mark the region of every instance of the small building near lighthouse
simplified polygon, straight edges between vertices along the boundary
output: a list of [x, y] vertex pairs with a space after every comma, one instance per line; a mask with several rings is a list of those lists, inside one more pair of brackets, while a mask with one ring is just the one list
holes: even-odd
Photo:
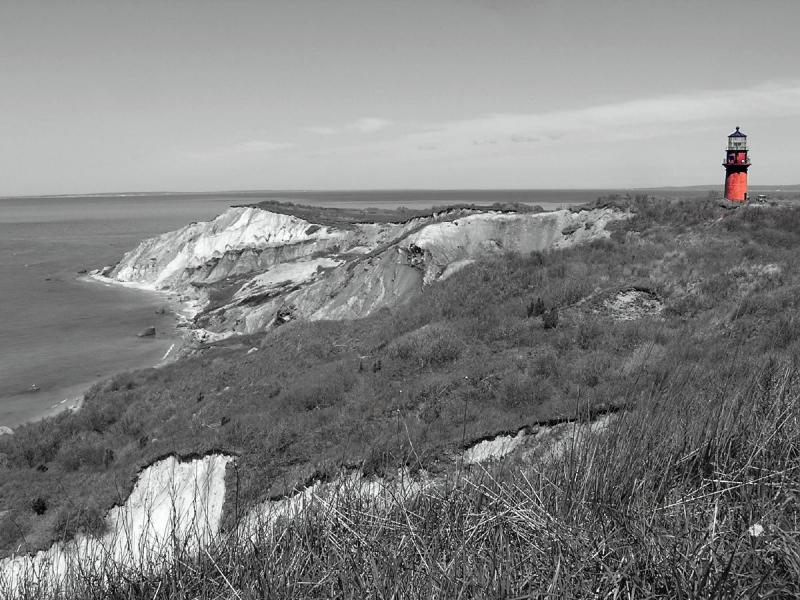
[[748, 169], [751, 164], [748, 155], [747, 137], [737, 125], [735, 132], [729, 134], [725, 160], [722, 164], [726, 171], [724, 194], [725, 199], [736, 202], [744, 202], [748, 199], [747, 185]]

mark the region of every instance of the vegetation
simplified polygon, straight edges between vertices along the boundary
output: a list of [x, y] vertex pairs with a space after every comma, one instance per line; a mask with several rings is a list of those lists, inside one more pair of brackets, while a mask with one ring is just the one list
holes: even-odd
[[[494, 597], [511, 595], [569, 597], [695, 597], [797, 595], [800, 578], [797, 471], [800, 466], [797, 356], [800, 349], [800, 278], [791, 266], [800, 245], [800, 209], [792, 206], [725, 209], [710, 200], [658, 201], [642, 198], [630, 201], [635, 217], [616, 226], [611, 239], [568, 250], [488, 258], [429, 288], [420, 299], [355, 322], [290, 323], [260, 336], [235, 339], [168, 367], [122, 375], [91, 390], [81, 411], [26, 426], [0, 440], [1, 549], [36, 549], [78, 530], [97, 530], [99, 514], [128, 495], [136, 470], [167, 454], [191, 455], [222, 450], [239, 456], [237, 485], [229, 485], [226, 520], [229, 531], [247, 507], [349, 466], [377, 476], [399, 467], [442, 473], [457, 452], [474, 440], [549, 418], [586, 415], [617, 406], [626, 409], [608, 432], [571, 449], [562, 461], [550, 464], [504, 464], [486, 473], [451, 473], [447, 483], [401, 503], [364, 505], [363, 497], [342, 492], [333, 511], [320, 506], [280, 526], [273, 537], [245, 547], [225, 543], [200, 559], [187, 557], [165, 573], [137, 579], [115, 578], [111, 592], [83, 579], [78, 597], [160, 598], [219, 597]], [[618, 291], [647, 290], [663, 302], [663, 311], [625, 320], [608, 308]], [[45, 510], [36, 515], [33, 499], [42, 500]]]
[[[430, 216], [436, 213], [458, 211], [484, 211], [488, 210], [522, 212], [536, 212], [544, 209], [524, 203], [495, 203], [491, 205], [478, 205], [471, 203], [450, 204], [438, 207], [410, 208], [401, 206], [394, 208], [382, 208], [378, 207], [356, 208], [327, 207], [297, 204], [290, 202], [274, 200], [268, 200], [249, 205], [276, 213], [295, 216], [316, 224], [344, 227], [357, 223], [396, 222], [405, 222], [417, 218]], [[318, 225], [312, 225], [307, 233], [311, 234]]]
[[[357, 483], [340, 487], [333, 497], [311, 502], [294, 520], [280, 522], [250, 545], [230, 537], [199, 557], [187, 553], [162, 572], [130, 575], [109, 564], [102, 578], [76, 573], [60, 597], [101, 599], [407, 597], [412, 598], [587, 597], [796, 597], [800, 592], [800, 564], [797, 560], [797, 502], [800, 443], [796, 419], [800, 409], [800, 373], [792, 362], [763, 361], [744, 388], [722, 388], [705, 397], [685, 394], [694, 373], [676, 369], [653, 395], [616, 419], [606, 432], [567, 449], [562, 461], [534, 464], [506, 464], [470, 473], [459, 473], [417, 494], [399, 495], [385, 488], [377, 497], [362, 493]], [[31, 586], [24, 598], [43, 598], [45, 590]]]

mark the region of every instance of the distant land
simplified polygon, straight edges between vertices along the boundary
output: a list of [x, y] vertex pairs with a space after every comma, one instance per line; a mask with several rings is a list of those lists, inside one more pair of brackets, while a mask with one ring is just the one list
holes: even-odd
[[[378, 193], [383, 194], [430, 193], [459, 193], [476, 194], [501, 192], [508, 193], [520, 193], [531, 192], [542, 193], [595, 192], [600, 194], [615, 193], [650, 192], [679, 192], [683, 191], [690, 192], [721, 189], [723, 183], [682, 186], [675, 186], [599, 188], [472, 188], [468, 189], [448, 188], [350, 189], [275, 189], [241, 190], [187, 191], [101, 192], [91, 193], [20, 195], [22, 196], [6, 195], [0, 196], [0, 200], [31, 198], [95, 198], [169, 196], [216, 196], [259, 197], [265, 195], [286, 194], [290, 195], [311, 194], [350, 194], [359, 196]], [[762, 191], [793, 191], [800, 190], [800, 184], [778, 185], [774, 184], [750, 185], [748, 189]]]
[[[722, 188], [722, 183], [714, 185], [675, 186], [644, 188], [635, 188], [635, 191], [657, 191], [661, 190], [666, 191], [692, 191]], [[800, 190], [800, 184], [793, 184], [789, 185], [748, 185], [749, 190], [770, 191], [791, 191]]]

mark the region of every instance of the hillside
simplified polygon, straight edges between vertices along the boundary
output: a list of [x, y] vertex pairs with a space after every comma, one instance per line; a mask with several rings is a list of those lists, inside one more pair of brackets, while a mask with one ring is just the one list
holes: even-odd
[[[168, 366], [122, 375], [91, 390], [81, 411], [22, 427], [11, 436], [0, 436], [0, 550], [34, 551], [79, 532], [102, 533], [105, 511], [126, 500], [141, 469], [172, 455], [188, 461], [213, 454], [233, 457], [225, 470], [221, 529], [234, 533], [252, 508], [346, 476], [362, 484], [404, 477], [438, 483], [409, 499], [390, 501], [379, 493], [370, 500], [348, 490], [321, 503], [248, 545], [222, 544], [201, 559], [189, 553], [187, 565], [158, 574], [141, 573], [120, 583], [119, 598], [220, 596], [234, 590], [239, 597], [424, 596], [499, 596], [549, 591], [555, 595], [741, 595], [798, 592], [796, 475], [799, 453], [796, 357], [800, 348], [800, 279], [793, 264], [800, 245], [800, 209], [791, 205], [725, 207], [706, 199], [673, 201], [642, 197], [552, 214], [469, 209], [379, 225], [329, 220], [321, 223], [247, 207], [134, 249], [108, 276], [164, 289], [197, 303], [196, 326], [219, 335], [196, 339], [187, 357]], [[544, 428], [567, 419], [591, 424], [613, 413], [601, 428], [572, 429], [560, 451], [544, 462], [533, 444]], [[502, 461], [469, 467], [465, 457], [480, 441], [522, 431], [532, 440], [515, 442]], [[267, 222], [282, 238], [249, 237], [250, 224]], [[291, 278], [265, 276], [292, 263]], [[209, 231], [223, 252], [208, 251]]]

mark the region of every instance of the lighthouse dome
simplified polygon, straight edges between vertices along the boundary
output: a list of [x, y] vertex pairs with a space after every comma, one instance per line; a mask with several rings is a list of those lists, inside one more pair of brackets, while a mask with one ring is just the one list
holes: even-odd
[[732, 133], [727, 137], [732, 138], [738, 138], [740, 137], [743, 138], [747, 136], [739, 130], [741, 129], [737, 126], [735, 130], [736, 131]]

